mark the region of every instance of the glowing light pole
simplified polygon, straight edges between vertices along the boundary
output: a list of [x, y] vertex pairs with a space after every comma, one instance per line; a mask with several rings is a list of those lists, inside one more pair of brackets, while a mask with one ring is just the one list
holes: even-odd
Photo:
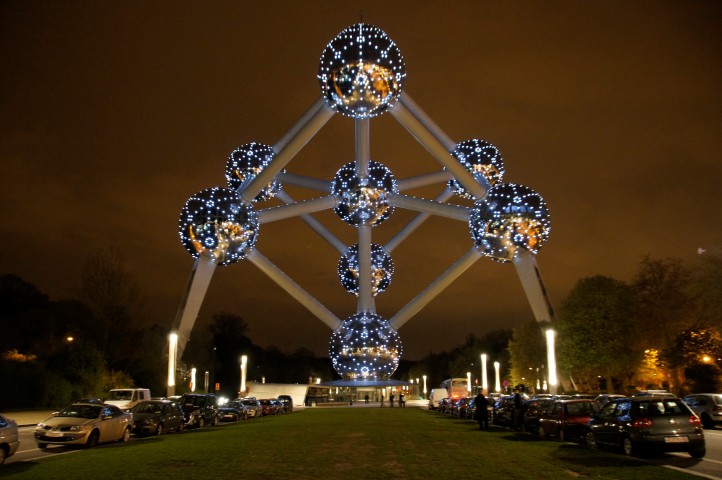
[[548, 381], [550, 393], [555, 394], [557, 393], [557, 377], [555, 355], [555, 331], [552, 329], [547, 329], [546, 332], [547, 354], [548, 372]]
[[500, 364], [497, 360], [497, 362], [494, 362], [495, 374], [495, 389], [496, 393], [501, 391], [500, 376]]
[[175, 380], [176, 362], [176, 358], [178, 339], [178, 335], [175, 333], [171, 333], [169, 336], [168, 369], [168, 374], [167, 393], [169, 397], [175, 395]]
[[191, 375], [190, 386], [191, 392], [195, 392], [196, 386], [196, 376], [197, 370], [194, 366], [191, 369]]
[[481, 372], [482, 390], [488, 390], [487, 366], [487, 355], [485, 354], [481, 354]]
[[427, 382], [426, 384], [427, 379], [427, 375], [423, 375], [423, 390], [424, 398], [428, 397], [427, 396]]
[[246, 389], [247, 362], [247, 355], [242, 355], [240, 361], [241, 378], [240, 381], [240, 391], [239, 396], [244, 396]]
[[470, 397], [471, 391], [471, 372], [467, 372], [467, 390]]

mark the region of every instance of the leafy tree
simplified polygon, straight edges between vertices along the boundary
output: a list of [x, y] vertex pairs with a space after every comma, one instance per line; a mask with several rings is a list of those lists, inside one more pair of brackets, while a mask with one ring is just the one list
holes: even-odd
[[545, 376], [545, 366], [547, 362], [546, 351], [546, 342], [542, 327], [536, 320], [529, 320], [513, 330], [512, 339], [508, 342], [511, 364], [511, 376], [514, 384], [523, 383], [529, 384], [535, 386], [538, 379], [540, 384], [543, 383]]
[[697, 314], [700, 321], [706, 324], [722, 328], [722, 253], [712, 253], [706, 252], [700, 256], [700, 263], [693, 284], [694, 291], [698, 300], [698, 307]]
[[630, 341], [637, 337], [636, 322], [634, 322], [635, 304], [634, 292], [627, 284], [609, 277], [595, 276], [579, 280], [559, 309], [557, 352], [559, 366], [583, 378], [589, 386], [593, 385], [589, 379], [599, 376], [606, 378], [607, 391], [615, 391], [613, 377], [621, 378], [627, 376], [639, 363], [643, 352], [630, 348]]

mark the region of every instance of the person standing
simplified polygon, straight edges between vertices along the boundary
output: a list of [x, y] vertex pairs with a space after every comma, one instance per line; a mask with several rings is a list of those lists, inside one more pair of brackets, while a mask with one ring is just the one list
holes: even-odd
[[399, 406], [401, 407], [405, 407], [405, 396], [403, 392], [400, 392], [399, 397]]
[[392, 391], [389, 396], [390, 407], [393, 407], [394, 401], [394, 395]]
[[513, 391], [514, 392], [513, 403], [513, 425], [515, 430], [520, 431], [523, 429], [524, 403], [522, 395], [520, 390], [517, 386]]
[[489, 430], [488, 419], [488, 401], [485, 395], [487, 393], [486, 390], [481, 390], [474, 399], [474, 403], [475, 409], [474, 414], [474, 418], [479, 424], [479, 429], [483, 431]]

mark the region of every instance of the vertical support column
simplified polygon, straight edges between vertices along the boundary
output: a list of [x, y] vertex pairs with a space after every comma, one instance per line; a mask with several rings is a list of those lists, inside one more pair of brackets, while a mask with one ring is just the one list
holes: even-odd
[[359, 178], [368, 177], [368, 166], [370, 159], [370, 120], [366, 118], [355, 120], [355, 143], [356, 165], [356, 173]]
[[374, 312], [375, 310], [372, 287], [372, 271], [371, 248], [371, 231], [372, 227], [369, 225], [358, 226], [359, 278], [359, 291], [358, 312]]

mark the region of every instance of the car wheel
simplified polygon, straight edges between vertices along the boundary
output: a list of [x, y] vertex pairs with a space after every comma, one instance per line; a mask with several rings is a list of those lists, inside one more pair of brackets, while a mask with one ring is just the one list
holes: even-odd
[[586, 445], [590, 448], [597, 448], [597, 444], [596, 439], [594, 435], [591, 431], [588, 431], [584, 437], [585, 439]]
[[538, 428], [538, 433], [540, 438], [545, 438], [547, 435], [544, 429], [540, 424]]
[[701, 418], [701, 422], [704, 428], [707, 429], [713, 429], [715, 425], [713, 420], [712, 419], [708, 414], [704, 413]]
[[47, 443], [37, 443], [37, 447], [40, 449], [44, 449], [47, 448]]
[[7, 452], [5, 448], [1, 447], [0, 448], [0, 464], [3, 464], [5, 460], [7, 457]]
[[569, 441], [568, 436], [563, 428], [560, 428], [559, 433], [559, 439], [561, 442], [565, 442]]
[[622, 448], [624, 452], [625, 455], [630, 456], [636, 456], [637, 454], [637, 446], [632, 441], [629, 437], [625, 437], [622, 442]]
[[706, 453], [706, 448], [701, 448], [703, 449], [689, 451], [689, 453], [691, 457], [696, 459], [700, 459], [704, 457]]
[[97, 430], [93, 430], [89, 435], [85, 444], [86, 449], [87, 448], [92, 448], [96, 446], [98, 444], [99, 434]]
[[164, 427], [162, 423], [159, 423], [156, 429], [155, 434], [158, 436], [162, 435], [164, 432]]
[[131, 431], [129, 427], [126, 427], [124, 430], [122, 435], [118, 442], [121, 442], [126, 443], [130, 441]]

